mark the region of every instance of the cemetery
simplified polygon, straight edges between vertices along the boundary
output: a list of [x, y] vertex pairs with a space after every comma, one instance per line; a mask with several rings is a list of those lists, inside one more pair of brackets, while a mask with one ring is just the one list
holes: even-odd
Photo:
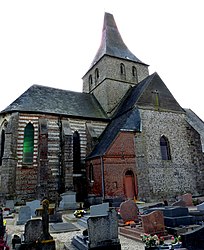
[[[174, 202], [161, 202], [147, 203], [129, 199], [121, 202], [114, 206], [108, 201], [88, 207], [84, 207], [76, 202], [74, 194], [68, 194], [64, 193], [59, 204], [50, 203], [48, 199], [30, 201], [20, 206], [16, 206], [13, 200], [6, 201], [2, 206], [0, 213], [0, 249], [33, 250], [37, 249], [48, 250], [71, 250], [75, 249], [84, 250], [88, 249], [97, 250], [95, 249], [122, 250], [121, 236], [134, 241], [136, 246], [140, 241], [144, 250], [161, 249], [200, 250], [204, 249], [204, 197], [194, 200], [191, 194], [186, 194], [179, 196]], [[60, 242], [58, 238], [61, 234], [65, 235], [65, 242]], [[70, 240], [70, 233], [72, 236]]]

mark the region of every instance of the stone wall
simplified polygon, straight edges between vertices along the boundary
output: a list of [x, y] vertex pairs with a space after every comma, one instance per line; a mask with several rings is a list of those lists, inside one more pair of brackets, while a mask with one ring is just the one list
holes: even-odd
[[[136, 143], [136, 154], [138, 166], [137, 172], [138, 178], [139, 197], [143, 199], [150, 200], [159, 198], [172, 196], [183, 193], [189, 192], [196, 195], [198, 192], [196, 182], [199, 164], [192, 160], [192, 149], [190, 146], [191, 141], [187, 131], [187, 124], [185, 120], [184, 114], [166, 112], [162, 112], [151, 110], [144, 110], [140, 109], [142, 124], [142, 132], [137, 134], [135, 139]], [[160, 142], [160, 138], [162, 135], [166, 136], [169, 141], [171, 153], [171, 160], [161, 160]]]
[[[105, 56], [92, 68], [91, 68], [83, 78], [83, 92], [93, 93], [94, 95], [108, 115], [111, 116], [123, 97], [131, 86], [134, 86], [149, 75], [148, 66], [130, 61], [129, 60], [125, 60], [118, 58], [113, 58], [109, 56]], [[121, 76], [120, 67], [121, 62], [125, 67], [125, 74]], [[137, 70], [137, 77], [133, 77], [132, 70], [133, 65]], [[97, 69], [99, 73], [99, 77], [95, 80], [95, 70]], [[90, 86], [89, 77], [92, 76], [93, 81]]]
[[17, 146], [18, 126], [18, 113], [13, 113], [12, 115], [8, 115], [4, 117], [5, 121], [5, 128], [4, 126], [5, 131], [5, 135], [4, 154], [2, 159], [1, 174], [1, 192], [7, 194], [7, 198], [11, 198], [12, 199], [15, 195], [15, 188], [16, 188], [15, 184], [16, 176], [15, 176], [17, 161]]
[[[83, 119], [69, 119], [65, 117], [60, 117], [52, 115], [14, 113], [13, 115], [6, 117], [7, 127], [5, 131], [5, 144], [4, 155], [1, 168], [1, 177], [2, 183], [1, 188], [1, 192], [7, 195], [15, 198], [29, 200], [27, 199], [41, 198], [45, 195], [51, 197], [55, 197], [55, 192], [59, 189], [60, 181], [64, 181], [64, 188], [73, 189], [73, 172], [72, 141], [71, 134], [76, 131], [80, 134], [81, 156], [82, 165], [86, 155], [87, 145], [86, 124], [87, 120]], [[23, 153], [24, 131], [25, 127], [30, 121], [34, 127], [34, 147], [33, 164], [27, 164], [23, 163]], [[47, 144], [47, 153], [46, 158], [42, 158], [40, 151], [40, 123], [38, 123], [43, 120], [43, 126], [47, 125], [47, 139], [43, 142]], [[88, 121], [91, 125], [97, 136], [101, 134], [107, 124], [99, 121]], [[66, 128], [62, 134], [61, 125], [62, 122], [66, 123], [69, 128], [69, 133], [65, 132]], [[42, 135], [43, 138], [46, 135]]]

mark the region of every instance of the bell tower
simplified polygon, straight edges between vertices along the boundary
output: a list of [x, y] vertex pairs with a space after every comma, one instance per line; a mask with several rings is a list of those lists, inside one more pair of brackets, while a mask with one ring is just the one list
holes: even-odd
[[121, 101], [124, 96], [131, 87], [134, 86], [149, 75], [148, 65], [139, 60], [127, 47], [123, 41], [116, 24], [113, 15], [106, 12], [104, 16], [104, 21], [102, 33], [102, 37], [100, 46], [88, 71], [83, 77], [83, 92], [90, 93], [94, 95], [105, 111], [109, 117], [111, 117]]

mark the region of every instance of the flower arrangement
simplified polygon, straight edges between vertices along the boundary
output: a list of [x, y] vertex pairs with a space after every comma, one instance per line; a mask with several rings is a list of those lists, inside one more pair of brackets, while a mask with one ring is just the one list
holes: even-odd
[[167, 249], [175, 249], [181, 247], [182, 243], [181, 242], [181, 236], [172, 236], [171, 239], [171, 243], [164, 244], [164, 237], [156, 235], [146, 234], [147, 233], [141, 235], [141, 237], [142, 240], [145, 244], [145, 249], [163, 249], [164, 246], [166, 250], [167, 248], [165, 247], [170, 247]]
[[178, 236], [172, 236], [171, 238], [171, 242], [172, 244], [181, 243], [181, 236], [180, 235]]
[[78, 210], [77, 210], [74, 212], [74, 216], [77, 218], [79, 218], [83, 217], [86, 212], [85, 210], [80, 209]]
[[159, 237], [157, 235], [153, 235], [153, 236], [149, 234], [144, 233], [146, 234], [141, 235], [142, 240], [145, 244], [146, 248], [154, 247], [159, 245]]
[[171, 243], [173, 247], [172, 249], [180, 248], [182, 246], [181, 237], [182, 236], [172, 236], [171, 239]]

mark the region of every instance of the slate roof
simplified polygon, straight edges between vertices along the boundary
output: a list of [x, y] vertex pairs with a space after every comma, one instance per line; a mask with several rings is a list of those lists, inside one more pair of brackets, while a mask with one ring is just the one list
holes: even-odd
[[176, 100], [166, 86], [158, 74], [155, 72], [147, 77], [135, 86], [128, 91], [128, 92], [116, 111], [115, 116], [121, 115], [129, 109], [135, 106], [140, 107], [145, 107], [149, 109], [155, 109], [155, 105], [153, 101], [152, 100], [152, 92], [156, 90], [158, 91], [159, 97], [159, 107], [158, 107], [160, 111], [171, 111], [185, 113], [183, 109]]
[[83, 117], [95, 119], [107, 119], [106, 115], [102, 108], [96, 99], [92, 94], [70, 91], [54, 88], [38, 85], [33, 85], [5, 109], [0, 113], [17, 112], [44, 113], [62, 115], [68, 116]]
[[123, 40], [120, 34], [114, 19], [113, 15], [109, 13], [105, 13], [104, 17], [104, 21], [102, 33], [101, 43], [99, 48], [97, 52], [91, 65], [92, 68], [95, 64], [97, 62], [105, 55], [107, 55], [115, 57], [133, 61], [138, 63], [145, 64], [137, 58], [127, 47], [123, 41]]
[[186, 115], [186, 119], [189, 124], [200, 134], [201, 141], [202, 147], [202, 152], [204, 152], [204, 122], [190, 109], [185, 109]]
[[118, 116], [124, 113], [133, 108], [136, 104], [139, 98], [142, 94], [146, 88], [152, 80], [153, 79], [155, 74], [153, 74], [147, 77], [142, 81], [134, 87], [129, 89], [129, 90], [126, 95], [123, 99], [123, 100], [120, 104], [117, 110], [116, 111], [114, 116]]
[[101, 135], [99, 139], [99, 142], [88, 157], [85, 159], [88, 159], [96, 157], [101, 156], [106, 153], [107, 150], [114, 140], [120, 131], [132, 131], [136, 132], [137, 131], [139, 132], [141, 128], [141, 121], [139, 112], [137, 108], [133, 108], [124, 114], [116, 118], [112, 119], [104, 131]]
[[123, 100], [114, 115], [111, 121], [101, 135], [98, 143], [95, 147], [92, 152], [86, 159], [90, 159], [96, 157], [103, 156], [114, 140], [120, 131], [128, 130], [135, 131], [140, 131], [141, 129], [141, 120], [139, 111], [135, 105], [136, 102], [140, 96], [143, 92], [146, 86], [153, 77], [154, 76], [148, 76], [147, 78], [134, 87], [129, 90], [123, 99]]
[[135, 86], [129, 89], [115, 113], [111, 121], [104, 131], [99, 139], [99, 142], [96, 146], [92, 152], [87, 158], [88, 159], [104, 155], [109, 147], [116, 137], [120, 131], [125, 130], [141, 132], [141, 121], [139, 109], [141, 107], [155, 108], [152, 104], [152, 95], [152, 89], [156, 88], [159, 92], [162, 100], [160, 104], [160, 108], [164, 110], [171, 110], [174, 112], [180, 112], [184, 113], [184, 111], [177, 102], [174, 98], [161, 79], [156, 72], [151, 75], [147, 77]]

